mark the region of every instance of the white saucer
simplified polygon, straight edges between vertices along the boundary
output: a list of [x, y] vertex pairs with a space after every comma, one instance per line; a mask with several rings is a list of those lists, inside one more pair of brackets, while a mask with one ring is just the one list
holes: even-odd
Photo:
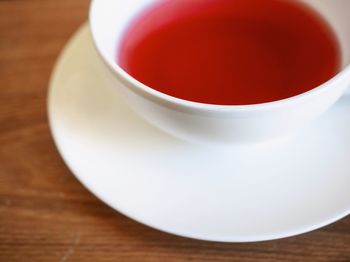
[[342, 218], [350, 213], [350, 96], [345, 97], [315, 124], [307, 128], [291, 140], [282, 144], [233, 148], [219, 148], [195, 145], [178, 140], [154, 128], [134, 114], [120, 98], [117, 91], [103, 79], [104, 69], [93, 47], [88, 28], [85, 24], [69, 43], [60, 58], [53, 74], [49, 96], [49, 117], [53, 135], [60, 152], [67, 164], [82, 183], [104, 202], [129, 217], [154, 228], [177, 235], [211, 241], [239, 242], [268, 240], [295, 235], [316, 229]]

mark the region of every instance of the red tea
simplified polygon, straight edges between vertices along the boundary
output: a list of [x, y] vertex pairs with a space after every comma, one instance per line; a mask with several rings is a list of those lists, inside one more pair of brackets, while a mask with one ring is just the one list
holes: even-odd
[[337, 40], [330, 27], [323, 18], [309, 7], [295, 0], [162, 0], [149, 7], [134, 20], [125, 33], [118, 54], [117, 63], [127, 72], [136, 79], [148, 86], [163, 93], [179, 98], [197, 102], [225, 105], [237, 105], [254, 104], [274, 101], [294, 96], [310, 90], [325, 82], [336, 74], [340, 67], [340, 52]]

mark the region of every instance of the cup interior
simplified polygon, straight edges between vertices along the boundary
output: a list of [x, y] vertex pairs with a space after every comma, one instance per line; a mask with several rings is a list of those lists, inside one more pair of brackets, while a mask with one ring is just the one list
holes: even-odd
[[[93, 0], [91, 5], [90, 16], [90, 24], [95, 43], [99, 51], [105, 60], [109, 65], [120, 73], [127, 75], [116, 63], [118, 56], [119, 45], [126, 29], [133, 19], [148, 6], [160, 0], [135, 0], [121, 1], [99, 0]], [[350, 20], [349, 16], [350, 4], [350, 0], [299, 0], [305, 3], [321, 14], [321, 15], [328, 23], [332, 28], [336, 35], [340, 46], [342, 57], [342, 65], [341, 70], [345, 68], [350, 62]]]
[[125, 31], [130, 23], [139, 13], [157, 0], [135, 0], [121, 1], [99, 0], [94, 0], [91, 5], [90, 14], [90, 24], [97, 47], [105, 59], [112, 63], [116, 63], [116, 58], [118, 58], [118, 51], [121, 40]]

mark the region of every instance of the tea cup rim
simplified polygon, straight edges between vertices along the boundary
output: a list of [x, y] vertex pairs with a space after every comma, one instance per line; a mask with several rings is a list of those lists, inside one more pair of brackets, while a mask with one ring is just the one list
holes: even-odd
[[331, 85], [340, 80], [346, 75], [350, 74], [350, 64], [347, 64], [341, 68], [337, 74], [325, 82], [305, 92], [286, 98], [273, 101], [253, 104], [235, 105], [230, 105], [212, 104], [192, 101], [176, 97], [156, 90], [149, 86], [144, 84], [133, 77], [122, 68], [110, 57], [103, 52], [97, 40], [97, 28], [94, 17], [95, 7], [97, 0], [91, 0], [89, 11], [89, 18], [88, 20], [93, 42], [99, 55], [110, 70], [126, 82], [131, 84], [136, 92], [144, 96], [151, 97], [154, 99], [179, 107], [195, 110], [200, 110], [218, 112], [247, 111], [256, 111], [267, 110], [293, 103], [297, 103], [326, 91], [333, 86]]

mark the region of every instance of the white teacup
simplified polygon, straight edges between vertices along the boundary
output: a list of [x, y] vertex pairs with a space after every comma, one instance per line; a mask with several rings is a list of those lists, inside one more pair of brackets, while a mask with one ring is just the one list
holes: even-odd
[[237, 106], [212, 105], [188, 101], [176, 98], [157, 91], [143, 84], [132, 77], [116, 64], [118, 46], [126, 28], [134, 17], [143, 9], [157, 0], [132, 0], [124, 1], [102, 0], [92, 0], [90, 14], [90, 25], [94, 42], [100, 55], [105, 63], [109, 75], [115, 86], [121, 86], [121, 90], [130, 105], [138, 113], [154, 125], [178, 137], [193, 141], [220, 144], [240, 144], [266, 141], [291, 134], [316, 118], [334, 104], [345, 92], [350, 82], [350, 20], [349, 16], [350, 0], [307, 0], [303, 1], [310, 5], [324, 17], [333, 28], [339, 40], [342, 53], [342, 70], [334, 77], [322, 85], [302, 94], [282, 100], [262, 104]]

